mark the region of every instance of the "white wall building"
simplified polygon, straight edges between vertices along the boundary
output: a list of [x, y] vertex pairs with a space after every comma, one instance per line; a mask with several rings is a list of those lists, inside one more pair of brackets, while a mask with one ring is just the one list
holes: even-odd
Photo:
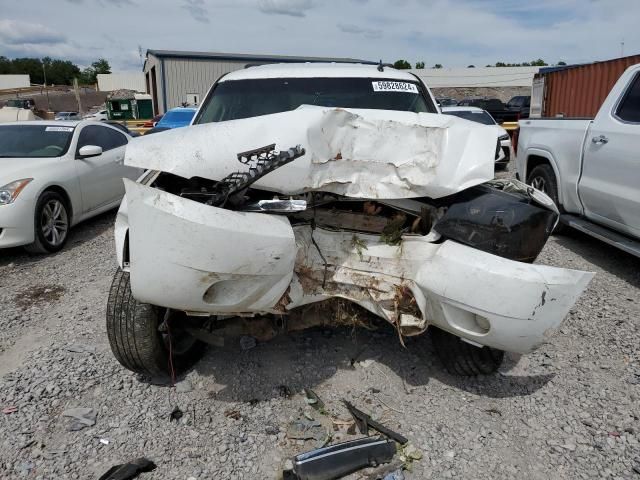
[[470, 88], [483, 87], [531, 87], [534, 75], [537, 74], [541, 67], [484, 67], [482, 68], [472, 68], [412, 69], [410, 71], [420, 77], [423, 82], [430, 88], [449, 87], [466, 87]]
[[22, 88], [26, 88], [30, 87], [30, 76], [26, 74], [17, 74], [19, 75], [11, 74], [2, 74], [0, 77], [0, 90]]
[[119, 72], [121, 73], [99, 74], [97, 76], [98, 87], [100, 91], [109, 92], [122, 89], [133, 90], [137, 92], [144, 93], [146, 90], [144, 73], [140, 72]]

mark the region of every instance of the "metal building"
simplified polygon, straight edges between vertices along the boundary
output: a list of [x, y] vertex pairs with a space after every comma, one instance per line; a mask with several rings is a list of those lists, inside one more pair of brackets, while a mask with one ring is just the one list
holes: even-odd
[[223, 74], [244, 68], [249, 65], [276, 63], [322, 62], [375, 64], [378, 62], [344, 58], [302, 57], [271, 55], [235, 54], [208, 52], [197, 52], [154, 50], [147, 50], [146, 58], [143, 68], [146, 88], [146, 92], [152, 94], [154, 111], [157, 115], [184, 103], [193, 104], [199, 104], [213, 83]]

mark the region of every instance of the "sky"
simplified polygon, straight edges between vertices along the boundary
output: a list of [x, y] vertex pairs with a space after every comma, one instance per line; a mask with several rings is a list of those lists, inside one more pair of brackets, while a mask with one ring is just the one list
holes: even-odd
[[114, 71], [142, 70], [141, 50], [156, 49], [312, 56], [345, 57], [388, 62], [403, 58], [411, 62], [424, 61], [428, 67], [438, 63], [448, 67], [482, 66], [498, 62], [517, 63], [542, 58], [551, 64], [561, 61], [579, 63], [612, 58], [640, 53], [640, 0], [0, 0], [0, 54], [11, 58], [47, 56], [71, 60], [83, 67], [100, 58], [107, 58]]

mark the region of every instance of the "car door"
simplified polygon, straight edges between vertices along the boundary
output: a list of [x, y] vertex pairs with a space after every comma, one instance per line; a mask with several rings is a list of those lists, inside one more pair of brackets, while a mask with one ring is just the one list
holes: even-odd
[[[76, 169], [79, 180], [83, 203], [83, 213], [89, 212], [110, 203], [114, 202], [123, 196], [124, 190], [122, 179], [125, 168], [123, 164], [124, 154], [128, 137], [114, 129], [97, 123], [93, 125], [88, 125], [82, 128], [79, 135], [76, 151]], [[82, 147], [89, 145], [100, 146], [103, 151], [101, 155], [85, 158], [79, 157], [79, 151]]]
[[592, 124], [585, 140], [585, 149], [582, 174], [579, 184], [579, 194], [584, 208], [585, 216], [595, 222], [606, 225], [628, 234], [640, 237], [640, 159], [638, 145], [640, 138], [640, 71], [631, 79], [620, 101], [608, 110], [603, 107]]

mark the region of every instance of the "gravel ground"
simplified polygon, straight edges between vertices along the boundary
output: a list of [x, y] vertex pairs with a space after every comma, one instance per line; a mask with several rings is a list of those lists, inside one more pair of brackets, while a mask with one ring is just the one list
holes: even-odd
[[[0, 478], [95, 479], [114, 465], [145, 455], [159, 465], [142, 479], [277, 478], [286, 457], [313, 447], [313, 441], [289, 440], [285, 432], [290, 421], [310, 412], [301, 390], [309, 386], [326, 402], [327, 417], [310, 411], [324, 425], [330, 418], [349, 419], [340, 401], [344, 397], [409, 438], [422, 455], [404, 475], [407, 479], [436, 478], [607, 478], [640, 479], [640, 261], [581, 234], [552, 237], [539, 259], [540, 263], [596, 271], [595, 278], [552, 341], [533, 354], [519, 358], [510, 354], [499, 374], [478, 379], [460, 379], [444, 372], [427, 340], [414, 340], [402, 349], [393, 330], [384, 327], [377, 331], [313, 330], [279, 338], [246, 351], [236, 341], [208, 352], [203, 360], [179, 380], [177, 388], [154, 384], [123, 369], [111, 356], [104, 325], [107, 292], [115, 267], [113, 237], [114, 212], [86, 222], [74, 230], [65, 251], [46, 257], [30, 257], [18, 249], [0, 251], [0, 408], [15, 407], [13, 413], [0, 413]], [[91, 407], [98, 415], [94, 426], [69, 432], [70, 420], [61, 413], [71, 407]], [[170, 414], [178, 406], [184, 414], [178, 421], [170, 421]], [[345, 437], [344, 430], [333, 432], [334, 441]]]

